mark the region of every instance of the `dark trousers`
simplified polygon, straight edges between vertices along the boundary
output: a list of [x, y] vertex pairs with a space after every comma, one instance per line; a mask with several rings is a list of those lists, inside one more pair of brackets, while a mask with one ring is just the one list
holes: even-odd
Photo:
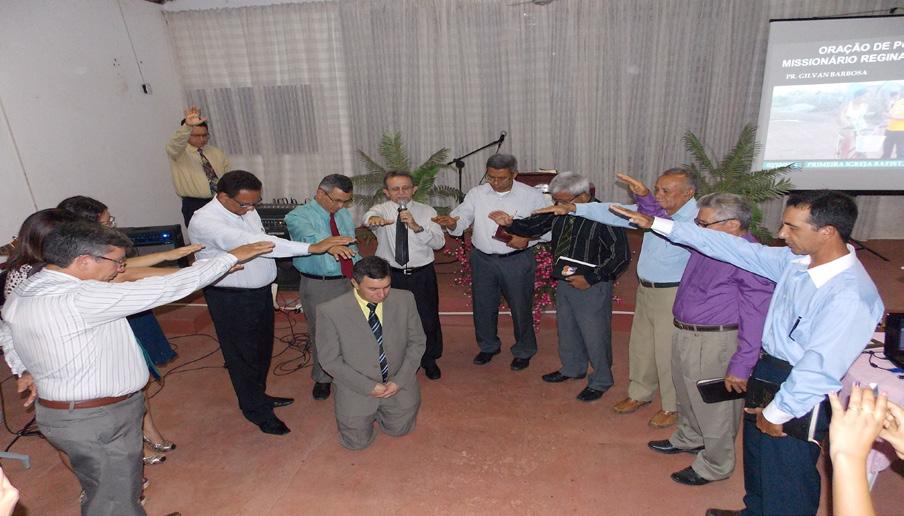
[[530, 358], [537, 352], [537, 346], [532, 317], [532, 303], [536, 266], [532, 249], [509, 256], [489, 255], [474, 249], [471, 254], [473, 315], [477, 344], [481, 351], [491, 353], [498, 351], [502, 345], [498, 335], [498, 318], [501, 296], [504, 296], [511, 310], [514, 325], [515, 343], [511, 348], [512, 354], [517, 358]]
[[[819, 505], [821, 482], [816, 466], [820, 451], [818, 445], [789, 436], [776, 438], [760, 432], [751, 418], [745, 417], [743, 435], [745, 494], [744, 500], [746, 507], [741, 514], [748, 515], [816, 515]], [[788, 371], [778, 367], [767, 360], [760, 359], [753, 373], [754, 377], [780, 384], [788, 377]], [[819, 422], [820, 426], [827, 427], [827, 420], [823, 418]]]
[[437, 279], [434, 265], [432, 263], [407, 275], [400, 270], [393, 268], [391, 272], [392, 287], [409, 291], [413, 294], [424, 331], [426, 335], [426, 349], [421, 361], [422, 366], [434, 365], [436, 360], [442, 356], [443, 346], [442, 334], [439, 317], [438, 308], [439, 301]]
[[147, 353], [155, 365], [167, 363], [175, 358], [176, 354], [163, 331], [153, 311], [149, 310], [126, 317], [130, 326], [139, 344]]
[[187, 228], [192, 217], [195, 211], [199, 209], [211, 201], [211, 198], [182, 197], [182, 208], [181, 208], [185, 226]]
[[275, 417], [272, 406], [266, 394], [266, 381], [272, 357], [274, 334], [274, 317], [270, 285], [256, 289], [247, 289], [208, 287], [203, 290], [230, 378], [238, 399], [239, 405], [246, 419], [257, 425]]

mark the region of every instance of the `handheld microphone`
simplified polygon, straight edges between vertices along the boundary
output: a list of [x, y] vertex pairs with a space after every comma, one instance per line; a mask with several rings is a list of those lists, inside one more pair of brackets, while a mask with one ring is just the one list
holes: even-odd
[[403, 201], [405, 200], [401, 201], [400, 200], [399, 205], [398, 212], [401, 212], [407, 210], [407, 202], [409, 201]]

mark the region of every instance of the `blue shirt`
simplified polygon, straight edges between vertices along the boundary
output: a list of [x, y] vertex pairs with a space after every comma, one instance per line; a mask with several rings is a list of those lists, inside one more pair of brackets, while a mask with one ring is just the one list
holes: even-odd
[[[292, 240], [312, 244], [316, 243], [332, 235], [329, 222], [330, 214], [315, 200], [311, 200], [296, 208], [286, 215], [285, 222]], [[338, 276], [342, 274], [339, 262], [329, 253], [293, 258], [293, 265], [302, 273], [321, 276]], [[355, 227], [351, 215], [347, 209], [342, 208], [334, 216], [341, 236], [355, 236]], [[357, 246], [352, 243], [349, 247], [358, 252]], [[360, 260], [360, 255], [355, 255], [353, 262]]]
[[[666, 238], [651, 231], [645, 231], [643, 238], [641, 251], [637, 263], [637, 273], [640, 279], [656, 283], [679, 283], [690, 256], [689, 251], [671, 242]], [[583, 203], [576, 205], [575, 215], [613, 226], [628, 228], [636, 228], [630, 221], [609, 211], [609, 206], [616, 203]], [[672, 217], [676, 221], [693, 221], [698, 212], [696, 200], [692, 198], [681, 207]], [[625, 205], [627, 209], [637, 211], [637, 205]]]
[[793, 367], [791, 373], [763, 414], [770, 422], [781, 424], [807, 413], [829, 393], [841, 390], [841, 379], [866, 346], [883, 314], [884, 307], [873, 282], [849, 245], [848, 254], [823, 265], [810, 268], [810, 256], [796, 256], [787, 247], [775, 248], [749, 242], [726, 233], [703, 229], [687, 223], [674, 223], [656, 218], [653, 228], [676, 242], [687, 244], [713, 258], [731, 263], [777, 283], [768, 311], [763, 334], [763, 350], [771, 355], [789, 362]]

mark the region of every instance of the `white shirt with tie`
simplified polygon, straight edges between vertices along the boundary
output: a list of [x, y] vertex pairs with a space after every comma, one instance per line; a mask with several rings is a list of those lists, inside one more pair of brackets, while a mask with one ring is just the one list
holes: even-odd
[[[410, 201], [406, 206], [417, 224], [424, 229], [419, 234], [408, 228], [408, 239], [409, 257], [408, 268], [414, 268], [424, 266], [434, 261], [434, 251], [442, 248], [445, 244], [445, 236], [441, 227], [430, 219], [437, 216], [435, 209], [428, 205], [415, 201]], [[387, 260], [393, 268], [403, 268], [403, 265], [397, 263], [395, 259], [396, 241], [396, 230], [398, 222], [399, 204], [392, 201], [387, 201], [369, 208], [362, 219], [365, 225], [370, 217], [377, 216], [394, 223], [388, 225], [371, 227], [371, 230], [377, 238], [378, 246], [375, 254], [379, 257]]]
[[[550, 204], [539, 190], [519, 182], [515, 181], [508, 192], [498, 193], [488, 184], [479, 185], [470, 190], [462, 203], [451, 212], [451, 216], [459, 217], [456, 228], [448, 233], [454, 236], [459, 236], [473, 223], [472, 242], [475, 248], [486, 254], [507, 254], [516, 251], [505, 243], [493, 238], [499, 226], [488, 216], [491, 212], [499, 210], [507, 213], [515, 219], [528, 218], [534, 210], [545, 207]], [[539, 240], [532, 240], [528, 246], [533, 246], [540, 240], [549, 241], [548, 233]]]

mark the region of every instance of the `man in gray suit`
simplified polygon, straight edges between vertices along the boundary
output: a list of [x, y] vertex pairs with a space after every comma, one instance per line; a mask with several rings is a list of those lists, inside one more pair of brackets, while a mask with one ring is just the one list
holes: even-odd
[[369, 256], [355, 264], [351, 282], [353, 290], [318, 306], [316, 336], [320, 365], [331, 375], [336, 386], [335, 409], [340, 442], [344, 447], [354, 450], [365, 449], [375, 438], [373, 422], [377, 421], [385, 433], [400, 437], [413, 430], [420, 403], [419, 387], [415, 375], [426, 347], [426, 340], [413, 295], [408, 291], [391, 289], [390, 264], [379, 257]]

